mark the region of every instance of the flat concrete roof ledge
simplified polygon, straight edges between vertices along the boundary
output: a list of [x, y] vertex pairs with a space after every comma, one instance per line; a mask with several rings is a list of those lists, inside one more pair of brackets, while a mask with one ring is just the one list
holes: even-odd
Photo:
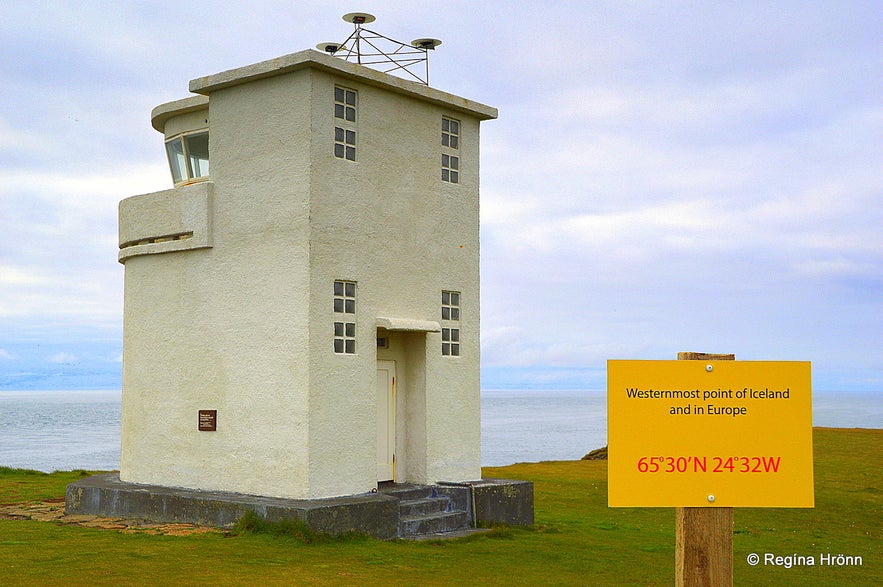
[[151, 123], [154, 129], [160, 132], [164, 132], [166, 122], [173, 117], [201, 110], [207, 109], [209, 101], [207, 96], [192, 96], [187, 98], [177, 100], [159, 105], [154, 108], [151, 113]]
[[438, 322], [432, 321], [405, 318], [383, 317], [376, 318], [376, 326], [390, 331], [423, 332], [441, 332], [441, 327]]
[[420, 83], [382, 72], [310, 49], [207, 76], [196, 78], [190, 81], [189, 88], [192, 93], [207, 95], [214, 91], [262, 79], [293, 72], [305, 68], [315, 68], [354, 79], [358, 81], [439, 104], [446, 107], [467, 112], [483, 120], [498, 118], [498, 112], [495, 108], [435, 89]]

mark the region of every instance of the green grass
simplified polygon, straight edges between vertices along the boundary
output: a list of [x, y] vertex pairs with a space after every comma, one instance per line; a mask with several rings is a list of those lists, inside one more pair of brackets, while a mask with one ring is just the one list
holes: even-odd
[[67, 484], [93, 474], [87, 471], [79, 470], [67, 472], [57, 472], [50, 474], [37, 471], [0, 466], [0, 505], [12, 504], [51, 499], [64, 497]]
[[[535, 482], [536, 527], [525, 529], [498, 529], [488, 534], [455, 541], [385, 542], [353, 535], [342, 540], [311, 537], [303, 528], [262, 529], [255, 520], [244, 522], [236, 534], [196, 534], [183, 537], [129, 534], [35, 521], [0, 520], [0, 585], [554, 585], [672, 585], [674, 574], [674, 511], [670, 509], [606, 508], [606, 461], [578, 461], [523, 464], [485, 469], [485, 476], [527, 479]], [[815, 509], [736, 509], [734, 534], [735, 585], [883, 585], [883, 430], [814, 430], [816, 505]], [[83, 475], [79, 472], [45, 474], [0, 468], [0, 504], [63, 497], [65, 485]], [[744, 561], [751, 552], [817, 556], [821, 552], [863, 556], [862, 567], [751, 567]]]

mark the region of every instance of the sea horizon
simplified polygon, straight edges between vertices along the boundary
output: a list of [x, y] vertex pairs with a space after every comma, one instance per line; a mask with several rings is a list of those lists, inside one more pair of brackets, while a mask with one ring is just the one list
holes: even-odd
[[[90, 470], [115, 470], [119, 468], [120, 416], [121, 389], [0, 391], [0, 465], [44, 471], [81, 469]], [[481, 399], [482, 421], [482, 466], [503, 466], [519, 462], [577, 460], [592, 450], [607, 445], [606, 390], [508, 389], [483, 389]], [[840, 428], [883, 428], [883, 391], [813, 391], [813, 426]]]

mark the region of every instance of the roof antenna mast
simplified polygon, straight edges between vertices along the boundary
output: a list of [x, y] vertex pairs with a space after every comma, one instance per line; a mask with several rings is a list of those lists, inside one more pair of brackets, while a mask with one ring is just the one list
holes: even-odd
[[[365, 13], [349, 13], [343, 16], [343, 20], [354, 25], [354, 32], [342, 43], [328, 42], [317, 44], [317, 48], [330, 54], [358, 64], [375, 66], [383, 72], [395, 72], [429, 86], [429, 68], [428, 51], [433, 50], [443, 42], [434, 38], [417, 38], [409, 44], [403, 43], [366, 28], [362, 26], [376, 20], [373, 15]], [[424, 64], [422, 69], [419, 64]]]

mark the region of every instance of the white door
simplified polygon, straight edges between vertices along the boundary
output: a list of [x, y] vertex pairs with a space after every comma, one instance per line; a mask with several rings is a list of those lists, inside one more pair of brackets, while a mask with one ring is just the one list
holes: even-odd
[[396, 421], [395, 406], [396, 380], [394, 361], [381, 361], [377, 361], [377, 383], [376, 394], [377, 416], [377, 481], [395, 480], [395, 439], [396, 435], [395, 426]]

